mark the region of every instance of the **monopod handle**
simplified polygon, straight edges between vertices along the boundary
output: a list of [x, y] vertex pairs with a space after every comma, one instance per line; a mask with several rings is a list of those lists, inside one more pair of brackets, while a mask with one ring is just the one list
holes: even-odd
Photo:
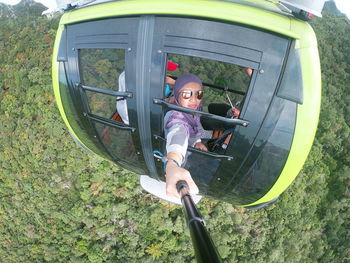
[[186, 181], [182, 180], [181, 180], [177, 182], [176, 187], [177, 190], [181, 197], [181, 200], [184, 195], [189, 194], [189, 187]]
[[220, 256], [216, 249], [212, 240], [210, 236], [205, 227], [205, 222], [201, 215], [197, 209], [189, 193], [189, 189], [188, 185], [185, 181], [181, 180], [176, 183], [177, 190], [181, 197], [181, 201], [183, 205], [187, 223], [190, 233], [195, 253], [195, 256], [198, 263], [221, 263], [222, 261]]

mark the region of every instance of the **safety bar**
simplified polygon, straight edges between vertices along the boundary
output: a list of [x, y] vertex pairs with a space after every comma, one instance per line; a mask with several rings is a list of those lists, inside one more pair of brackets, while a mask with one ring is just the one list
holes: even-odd
[[[227, 91], [234, 93], [239, 94], [244, 96], [246, 93], [246, 92], [236, 90], [228, 87], [224, 87], [216, 85], [203, 82], [202, 81], [202, 85], [205, 86], [220, 90]], [[171, 78], [175, 80], [178, 78], [174, 76], [168, 76]]]
[[169, 109], [178, 111], [186, 113], [197, 116], [206, 118], [211, 120], [215, 120], [223, 123], [226, 127], [227, 128], [232, 128], [238, 125], [245, 127], [249, 126], [249, 122], [245, 120], [239, 119], [232, 119], [212, 114], [205, 112], [200, 111], [182, 107], [174, 104], [169, 103], [161, 99], [155, 98], [154, 97], [153, 102], [153, 103]]
[[118, 122], [108, 119], [102, 117], [89, 113], [84, 113], [84, 116], [88, 117], [88, 118], [100, 123], [101, 123], [105, 125], [124, 130], [129, 130], [133, 132], [137, 131], [136, 130], [136, 128], [128, 126], [122, 123]]
[[[234, 158], [233, 156], [220, 154], [213, 152], [206, 151], [200, 150], [194, 147], [188, 146], [188, 148], [187, 150], [191, 152], [195, 152], [203, 155], [208, 156], [215, 158], [226, 159], [229, 161], [233, 160]], [[154, 138], [157, 140], [161, 140], [165, 142], [166, 144], [166, 139], [160, 136], [156, 135], [154, 135]]]
[[83, 90], [87, 90], [90, 91], [107, 95], [126, 98], [131, 98], [133, 97], [133, 93], [131, 92], [123, 92], [108, 90], [101, 89], [93, 87], [83, 85], [80, 83], [76, 83], [76, 86], [82, 88]]

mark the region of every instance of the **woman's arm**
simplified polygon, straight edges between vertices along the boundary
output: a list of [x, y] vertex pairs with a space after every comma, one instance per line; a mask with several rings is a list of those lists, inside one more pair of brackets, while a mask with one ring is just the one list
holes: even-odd
[[185, 128], [181, 125], [173, 125], [169, 130], [167, 134], [167, 142], [166, 146], [167, 152], [166, 172], [166, 189], [167, 195], [171, 196], [180, 197], [177, 191], [176, 187], [176, 183], [181, 180], [185, 180], [189, 186], [190, 192], [194, 194], [198, 193], [198, 188], [195, 184], [188, 170], [181, 168], [181, 165], [184, 161], [188, 145], [188, 133]]
[[183, 157], [178, 153], [174, 152], [170, 152], [167, 156], [168, 159], [166, 165], [166, 191], [167, 195], [176, 197], [180, 198], [180, 196], [176, 188], [176, 183], [181, 180], [182, 180], [186, 181], [189, 186], [191, 194], [196, 194], [199, 192], [198, 188], [192, 178], [189, 171], [185, 169], [178, 166], [182, 164], [182, 161]]

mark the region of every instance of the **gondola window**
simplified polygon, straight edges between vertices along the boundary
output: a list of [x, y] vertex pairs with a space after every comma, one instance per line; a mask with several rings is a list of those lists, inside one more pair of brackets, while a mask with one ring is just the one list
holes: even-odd
[[128, 97], [116, 95], [116, 92], [127, 92], [125, 78], [125, 50], [121, 49], [102, 49], [96, 48], [94, 49], [79, 49], [79, 64], [81, 84], [86, 96], [88, 111], [88, 117], [92, 119], [99, 138], [111, 156], [121, 164], [132, 167], [132, 170], [139, 172], [138, 168], [134, 164], [139, 162], [130, 129], [127, 128], [129, 124], [127, 99]]
[[[125, 51], [121, 49], [81, 49], [79, 53], [80, 73], [83, 85], [97, 89], [116, 91], [121, 91], [121, 89], [125, 89], [125, 80], [123, 80], [125, 73]], [[125, 98], [111, 96], [92, 91], [87, 90], [86, 93], [91, 113], [106, 118], [110, 118], [115, 121], [126, 122], [127, 110], [127, 103]], [[121, 118], [113, 116], [113, 115], [117, 109]]]
[[[213, 60], [204, 58], [189, 56], [174, 54], [168, 54], [168, 60], [179, 65], [177, 71], [170, 71], [168, 70], [166, 75], [175, 79], [184, 74], [191, 73], [196, 75], [203, 81], [204, 98], [202, 103], [203, 111], [206, 112], [225, 117], [229, 117], [232, 108], [236, 108], [241, 111], [250, 82], [253, 70], [249, 68], [245, 68], [237, 65]], [[204, 139], [208, 139], [212, 137], [218, 137], [218, 133], [211, 133], [216, 128], [207, 123], [202, 120], [202, 124], [205, 130], [204, 134]]]

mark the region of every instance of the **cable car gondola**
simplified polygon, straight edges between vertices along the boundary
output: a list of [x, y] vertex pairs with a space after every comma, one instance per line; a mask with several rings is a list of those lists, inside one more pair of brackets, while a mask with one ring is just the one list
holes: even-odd
[[[96, 1], [84, 6], [71, 6], [62, 16], [57, 33], [53, 57], [53, 83], [55, 95], [61, 115], [75, 140], [85, 148], [130, 170], [158, 181], [164, 181], [163, 165], [156, 153], [164, 153], [165, 143], [163, 124], [164, 113], [171, 108], [201, 116], [202, 121], [213, 124], [210, 129], [223, 131], [230, 129], [231, 137], [226, 148], [219, 151], [206, 152], [193, 148], [187, 149], [191, 154], [186, 166], [200, 190], [200, 194], [250, 208], [268, 203], [277, 198], [292, 182], [302, 167], [310, 150], [316, 130], [320, 108], [321, 88], [319, 59], [316, 38], [312, 29], [307, 23], [296, 18], [280, 3], [261, 1], [164, 1], [149, 0], [145, 1]], [[175, 107], [165, 96], [166, 76], [176, 77], [183, 73], [194, 73], [199, 75], [206, 84], [207, 104], [203, 112]], [[229, 119], [210, 109], [210, 105], [227, 102], [227, 97], [240, 108], [239, 119]], [[167, 66], [169, 61], [178, 64], [178, 68], [172, 72]], [[129, 120], [122, 119], [123, 111]], [[244, 73], [249, 68], [250, 74]]]

